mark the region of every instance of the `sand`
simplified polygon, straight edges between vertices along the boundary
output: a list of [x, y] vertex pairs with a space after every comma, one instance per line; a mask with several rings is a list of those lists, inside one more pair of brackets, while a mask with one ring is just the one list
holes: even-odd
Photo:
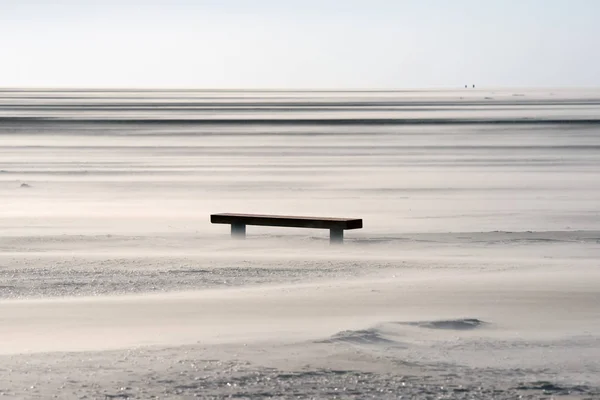
[[[366, 398], [481, 399], [546, 398], [577, 399], [600, 398], [600, 151], [599, 123], [557, 123], [556, 119], [593, 118], [598, 109], [596, 92], [491, 92], [470, 90], [466, 92], [368, 93], [293, 93], [115, 92], [111, 93], [5, 92], [1, 95], [0, 161], [0, 397], [19, 399], [132, 398]], [[230, 240], [227, 226], [209, 224], [210, 212], [276, 213], [364, 218], [364, 229], [347, 232], [344, 246], [329, 247], [327, 231], [249, 226], [246, 241]], [[438, 118], [437, 124], [360, 125], [194, 124], [189, 118], [242, 118], [316, 118], [325, 113], [328, 118]], [[186, 118], [186, 124], [138, 122], [152, 114], [138, 108], [154, 102], [171, 104], [157, 108], [158, 118]], [[555, 119], [554, 123], [503, 124], [497, 121], [525, 118]], [[459, 124], [464, 119], [486, 119], [484, 124]]]

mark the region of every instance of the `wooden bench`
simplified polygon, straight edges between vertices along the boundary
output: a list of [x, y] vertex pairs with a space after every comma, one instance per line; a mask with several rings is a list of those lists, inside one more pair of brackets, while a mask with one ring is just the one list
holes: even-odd
[[267, 226], [275, 226], [305, 228], [326, 229], [330, 229], [330, 243], [342, 243], [344, 236], [344, 230], [354, 229], [358, 229], [362, 228], [362, 219], [336, 218], [307, 217], [297, 216], [262, 215], [222, 213], [224, 214], [211, 214], [211, 223], [218, 224], [231, 224], [231, 236], [237, 238], [245, 238], [246, 232], [246, 225]]

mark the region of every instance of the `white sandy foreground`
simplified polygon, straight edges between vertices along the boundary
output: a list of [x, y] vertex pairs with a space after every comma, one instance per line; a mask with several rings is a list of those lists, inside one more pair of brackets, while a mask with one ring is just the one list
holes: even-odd
[[[236, 398], [599, 399], [600, 391], [600, 93], [596, 90], [468, 90], [455, 91], [333, 92], [3, 91], [0, 95], [0, 319], [0, 399], [143, 399]], [[346, 243], [338, 249], [328, 246], [327, 231], [248, 227], [247, 241], [231, 241], [227, 226], [210, 225], [209, 214], [220, 212], [284, 214], [364, 218], [364, 229], [347, 233]]]
[[[557, 340], [571, 338], [590, 338], [600, 331], [600, 270], [592, 268], [577, 268], [577, 273], [556, 269], [536, 269], [514, 273], [494, 272], [482, 273], [456, 272], [407, 273], [390, 271], [383, 278], [376, 278], [247, 288], [211, 289], [202, 291], [162, 294], [5, 301], [1, 304], [2, 319], [0, 352], [4, 354], [31, 352], [104, 350], [144, 345], [165, 345], [234, 343], [245, 344], [270, 340], [295, 341], [324, 339], [340, 331], [366, 329], [383, 324], [400, 324], [389, 331], [403, 342], [496, 338], [506, 340]], [[479, 319], [487, 323], [472, 331], [456, 333], [453, 329], [424, 331], [400, 323], [466, 319]]]
[[560, 395], [564, 398], [591, 398], [600, 384], [600, 272], [594, 262], [579, 260], [565, 268], [554, 262], [542, 266], [522, 261], [518, 269], [487, 265], [483, 271], [477, 266], [464, 263], [462, 268], [427, 270], [420, 268], [385, 268], [367, 276], [341, 279], [310, 280], [295, 284], [274, 284], [158, 294], [7, 300], [0, 303], [0, 347], [3, 377], [1, 391], [9, 398], [46, 398], [52, 394], [62, 398], [97, 398], [204, 397], [232, 395], [259, 397], [297, 395], [330, 397], [335, 395], [389, 397], [401, 395], [423, 397], [433, 390], [438, 398], [463, 398]]

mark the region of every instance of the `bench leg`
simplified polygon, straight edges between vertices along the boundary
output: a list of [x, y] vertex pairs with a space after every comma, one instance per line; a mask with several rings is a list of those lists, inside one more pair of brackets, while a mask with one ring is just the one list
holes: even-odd
[[344, 233], [343, 229], [330, 229], [330, 244], [342, 244], [343, 242], [344, 237]]
[[231, 237], [234, 238], [240, 239], [244, 239], [246, 235], [246, 225], [242, 224], [231, 224]]

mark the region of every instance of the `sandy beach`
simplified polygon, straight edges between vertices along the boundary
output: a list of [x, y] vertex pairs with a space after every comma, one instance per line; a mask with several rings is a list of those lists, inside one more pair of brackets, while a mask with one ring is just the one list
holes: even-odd
[[[299, 92], [267, 91], [77, 91], [3, 90], [0, 94], [0, 395], [8, 399], [291, 398], [545, 399], [600, 399], [600, 91], [526, 90]], [[249, 226], [246, 241], [230, 240], [228, 226], [209, 224], [210, 213], [233, 212], [363, 218], [365, 228], [347, 232], [344, 246], [329, 246], [328, 231]]]

